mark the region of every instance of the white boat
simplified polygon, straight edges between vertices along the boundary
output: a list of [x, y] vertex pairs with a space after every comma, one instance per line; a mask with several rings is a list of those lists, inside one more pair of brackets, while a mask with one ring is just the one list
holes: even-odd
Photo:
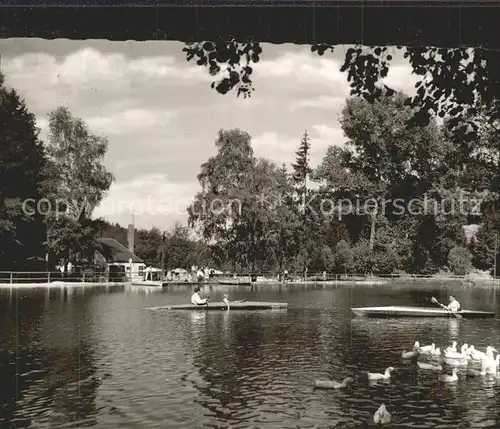
[[[394, 317], [443, 317], [445, 318], [454, 317], [454, 314], [447, 310], [439, 308], [411, 307], [407, 306], [388, 306], [384, 307], [360, 307], [351, 309], [356, 316], [367, 317], [385, 317], [389, 318]], [[490, 312], [467, 310], [462, 310], [456, 313], [464, 318], [490, 318], [495, 317], [495, 312]]]
[[168, 286], [168, 282], [162, 281], [152, 281], [140, 280], [136, 280], [138, 281], [133, 281], [132, 284], [134, 286], [138, 286], [157, 287], [166, 287]]

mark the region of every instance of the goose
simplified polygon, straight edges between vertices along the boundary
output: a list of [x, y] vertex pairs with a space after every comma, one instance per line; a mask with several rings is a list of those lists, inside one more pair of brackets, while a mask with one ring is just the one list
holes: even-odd
[[328, 389], [337, 389], [349, 387], [347, 386], [355, 380], [351, 377], [347, 377], [341, 382], [339, 382], [331, 380], [316, 380], [315, 383], [315, 387], [317, 388]]
[[469, 345], [465, 344], [461, 346], [461, 351], [459, 352], [454, 352], [448, 351], [448, 348], [445, 352], [445, 356], [446, 358], [457, 359], [467, 359], [471, 357], [466, 353], [468, 346]]
[[445, 353], [450, 352], [457, 352], [457, 342], [455, 341], [453, 341], [452, 346], [449, 347], [445, 349]]
[[441, 377], [441, 381], [446, 382], [454, 382], [458, 380], [457, 369], [458, 368], [453, 368], [452, 375], [444, 374]]
[[393, 372], [394, 370], [394, 368], [393, 367], [389, 367], [385, 370], [384, 374], [378, 373], [371, 373], [369, 372], [367, 373], [369, 381], [370, 380], [385, 380], [390, 378], [392, 370]]
[[420, 368], [424, 369], [435, 370], [441, 371], [443, 369], [441, 365], [439, 364], [437, 365], [426, 363], [421, 362], [417, 362], [417, 364]]
[[419, 358], [417, 357], [421, 354], [420, 353], [417, 349], [417, 351], [411, 351], [405, 352], [407, 351], [403, 350], [402, 355], [401, 355], [403, 359], [408, 359]]
[[373, 417], [373, 420], [375, 424], [382, 425], [390, 423], [391, 421], [392, 416], [391, 415], [388, 411], [383, 403], [375, 413]]

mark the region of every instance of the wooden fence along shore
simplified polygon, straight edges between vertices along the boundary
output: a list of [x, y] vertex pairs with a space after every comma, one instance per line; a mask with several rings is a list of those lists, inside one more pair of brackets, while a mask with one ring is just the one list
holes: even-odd
[[[500, 277], [467, 275], [461, 276], [449, 274], [445, 275], [399, 274], [376, 274], [372, 275], [354, 274], [336, 274], [328, 273], [312, 274], [307, 276], [289, 275], [287, 279], [281, 281], [276, 273], [263, 273], [258, 275], [254, 283], [258, 284], [273, 283], [291, 283], [295, 284], [306, 283], [328, 283], [363, 284], [388, 284], [396, 282], [453, 281], [459, 281], [469, 284], [483, 284], [500, 285]], [[60, 271], [28, 272], [0, 271], [0, 286], [43, 285], [50, 285], [57, 286], [62, 284], [75, 285], [120, 285], [131, 283], [130, 279], [123, 277], [108, 277], [98, 274], [85, 272], [62, 275]], [[235, 279], [235, 275], [231, 274], [201, 282], [207, 284], [217, 285], [219, 280], [228, 280]], [[178, 285], [192, 285], [198, 283], [194, 281], [174, 281], [167, 283]], [[236, 279], [247, 279], [250, 283], [250, 274], [236, 274]]]

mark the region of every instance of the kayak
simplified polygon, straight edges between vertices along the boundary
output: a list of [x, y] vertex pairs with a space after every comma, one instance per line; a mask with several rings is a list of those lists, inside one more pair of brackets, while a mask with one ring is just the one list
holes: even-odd
[[218, 280], [218, 283], [222, 285], [230, 285], [247, 286], [251, 286], [252, 283], [249, 281], [230, 280], [229, 280]]
[[133, 281], [132, 284], [132, 286], [140, 286], [159, 287], [164, 287], [168, 286], [168, 283], [167, 282], [157, 281]]
[[[274, 309], [287, 309], [288, 304], [283, 302], [260, 302], [245, 301], [241, 302], [230, 302], [230, 310], [251, 310]], [[227, 309], [227, 305], [223, 302], [209, 302], [208, 305], [194, 305], [190, 304], [155, 307], [149, 307], [148, 310], [222, 310]]]
[[[444, 318], [455, 317], [452, 312], [439, 308], [414, 307], [406, 306], [386, 306], [384, 307], [360, 307], [351, 309], [356, 316], [367, 317], [436, 317], [442, 317]], [[468, 310], [462, 310], [457, 313], [464, 318], [491, 318], [495, 317], [495, 313], [491, 312]]]

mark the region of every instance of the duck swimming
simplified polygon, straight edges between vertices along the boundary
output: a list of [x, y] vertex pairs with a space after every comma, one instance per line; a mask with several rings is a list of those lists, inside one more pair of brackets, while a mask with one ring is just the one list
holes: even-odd
[[444, 354], [446, 358], [457, 359], [468, 359], [471, 357], [465, 352], [468, 350], [468, 346], [469, 345], [466, 344], [462, 345], [461, 350], [460, 352], [453, 352], [446, 349]]
[[441, 376], [441, 381], [446, 382], [454, 382], [458, 380], [457, 369], [458, 368], [453, 368], [452, 375], [445, 374]]
[[328, 389], [339, 389], [348, 387], [348, 385], [354, 381], [354, 379], [350, 377], [346, 377], [342, 382], [339, 382], [331, 380], [316, 380], [315, 383], [315, 387], [317, 388]]
[[392, 370], [393, 372], [394, 370], [394, 368], [393, 367], [389, 367], [385, 370], [384, 374], [377, 373], [373, 373], [367, 372], [368, 378], [370, 380], [385, 380], [390, 378]]
[[466, 372], [466, 376], [469, 377], [485, 376], [486, 374], [486, 372], [481, 369], [481, 371], [476, 370], [471, 368], [468, 368]]
[[384, 404], [383, 403], [375, 413], [373, 417], [373, 420], [375, 424], [383, 425], [386, 424], [390, 423], [392, 418], [391, 414], [389, 413]]
[[421, 369], [425, 369], [441, 371], [443, 369], [441, 365], [437, 365], [426, 363], [421, 362], [417, 362], [417, 364]]
[[435, 351], [435, 343], [430, 344], [432, 345], [428, 345], [421, 347], [420, 348], [420, 352], [423, 354], [432, 354], [433, 351]]
[[487, 346], [486, 348], [486, 352], [483, 352], [475, 349], [474, 346], [471, 346], [470, 353], [472, 359], [477, 360], [483, 360], [489, 358], [493, 358], [493, 352], [497, 350], [491, 346]]
[[455, 341], [453, 341], [452, 346], [449, 347], [445, 349], [444, 353], [451, 352], [457, 352], [457, 342]]
[[435, 348], [430, 354], [433, 356], [441, 356], [441, 349], [439, 348]]
[[500, 354], [497, 354], [496, 358], [493, 358], [493, 355], [491, 354], [492, 355], [482, 361], [482, 365], [481, 372], [489, 373], [492, 374], [496, 374], [498, 369], [500, 365]]
[[406, 352], [404, 349], [401, 355], [403, 359], [410, 359], [419, 358], [417, 357], [421, 354], [420, 353], [417, 349], [417, 351], [410, 351]]

